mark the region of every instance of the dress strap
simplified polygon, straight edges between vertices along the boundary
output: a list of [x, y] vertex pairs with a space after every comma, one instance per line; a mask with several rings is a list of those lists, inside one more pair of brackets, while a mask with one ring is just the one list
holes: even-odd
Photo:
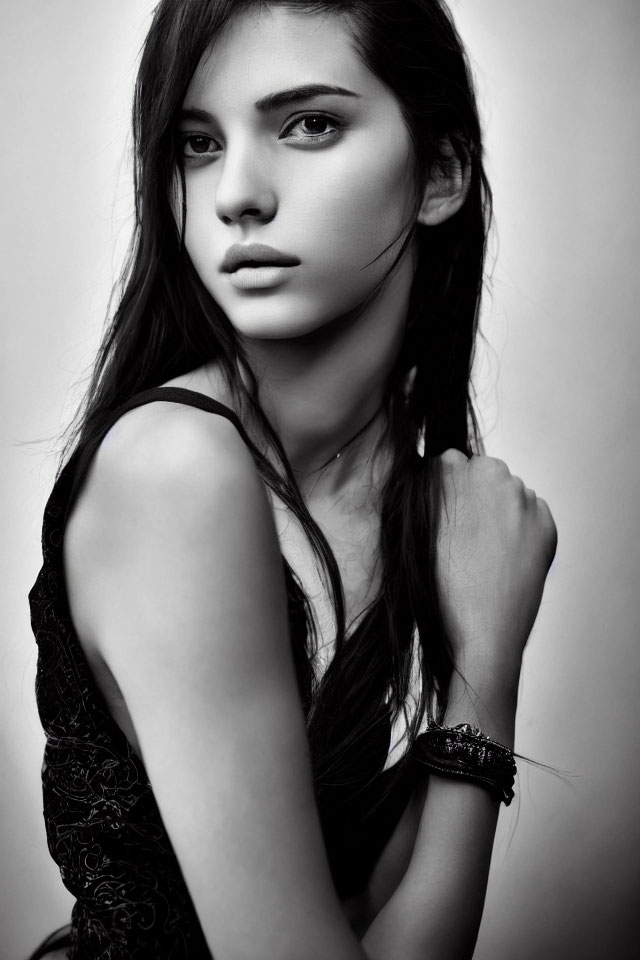
[[180, 387], [163, 386], [150, 388], [136, 394], [114, 411], [114, 416], [110, 426], [126, 412], [134, 408], [156, 400], [161, 401], [181, 403], [185, 405], [190, 405], [214, 414], [224, 416], [232, 422], [246, 443], [250, 443], [248, 436], [237, 414], [228, 406], [200, 392]]

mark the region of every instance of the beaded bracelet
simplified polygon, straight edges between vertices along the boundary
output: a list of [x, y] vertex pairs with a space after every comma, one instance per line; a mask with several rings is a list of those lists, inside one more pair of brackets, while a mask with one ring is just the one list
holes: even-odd
[[414, 749], [415, 758], [435, 774], [456, 779], [464, 779], [486, 788], [497, 799], [509, 805], [514, 795], [513, 786], [516, 770], [513, 752], [507, 747], [483, 734], [479, 728], [467, 723], [450, 728], [434, 724], [417, 737]]

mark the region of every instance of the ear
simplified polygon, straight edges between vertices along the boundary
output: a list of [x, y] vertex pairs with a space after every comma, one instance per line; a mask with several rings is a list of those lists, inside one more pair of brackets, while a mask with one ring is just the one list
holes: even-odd
[[444, 222], [460, 210], [468, 195], [471, 179], [471, 165], [466, 159], [462, 161], [452, 147], [450, 140], [446, 138], [441, 145], [441, 160], [436, 164], [427, 184], [418, 216], [418, 222], [427, 226], [435, 226]]

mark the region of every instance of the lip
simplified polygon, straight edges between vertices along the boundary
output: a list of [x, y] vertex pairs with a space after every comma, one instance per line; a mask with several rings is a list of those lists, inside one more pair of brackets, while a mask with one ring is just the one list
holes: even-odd
[[273, 264], [261, 265], [241, 266], [229, 275], [229, 282], [239, 290], [264, 290], [279, 286], [285, 282], [293, 269], [293, 265]]
[[284, 253], [274, 248], [263, 244], [254, 243], [250, 244], [234, 244], [226, 252], [220, 268], [222, 272], [233, 273], [243, 266], [256, 266], [260, 267], [273, 266], [293, 266], [301, 264], [299, 258]]

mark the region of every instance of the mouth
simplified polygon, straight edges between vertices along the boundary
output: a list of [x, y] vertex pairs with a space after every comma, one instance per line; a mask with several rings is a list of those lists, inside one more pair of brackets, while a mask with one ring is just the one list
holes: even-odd
[[295, 266], [301, 263], [298, 258], [262, 244], [235, 244], [227, 250], [220, 268], [222, 272], [232, 274], [241, 269], [257, 269]]

